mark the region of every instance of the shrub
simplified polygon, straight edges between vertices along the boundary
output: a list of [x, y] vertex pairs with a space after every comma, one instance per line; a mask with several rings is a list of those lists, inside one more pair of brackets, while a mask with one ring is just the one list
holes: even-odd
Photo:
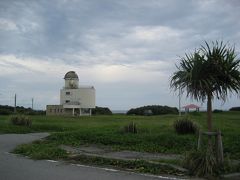
[[176, 107], [172, 107], [157, 105], [150, 105], [146, 106], [135, 108], [130, 109], [127, 113], [127, 115], [155, 115], [172, 114], [176, 114], [178, 113], [178, 109]]
[[[34, 110], [30, 108], [26, 108], [22, 106], [16, 106], [16, 111], [21, 114], [30, 115], [45, 115], [45, 111], [41, 110]], [[6, 105], [0, 105], [0, 114], [2, 115], [6, 115], [13, 114], [14, 112], [14, 107]]]
[[25, 116], [12, 116], [10, 120], [13, 125], [25, 126], [30, 127], [31, 127], [32, 123], [32, 120]]
[[183, 166], [188, 169], [190, 174], [192, 175], [199, 176], [215, 176], [219, 173], [218, 171], [219, 167], [218, 167], [216, 159], [213, 151], [212, 148], [205, 148], [207, 149], [194, 151], [189, 152], [186, 154], [183, 162]]
[[9, 111], [11, 110], [5, 109], [0, 109], [0, 115], [9, 115], [13, 113], [14, 112]]
[[43, 141], [39, 140], [29, 144], [22, 144], [16, 147], [13, 152], [18, 154], [22, 154], [23, 155], [28, 156], [34, 159], [59, 159], [67, 157], [67, 152], [56, 145], [56, 144], [45, 141]]
[[179, 134], [193, 134], [197, 132], [198, 130], [198, 126], [190, 120], [188, 118], [185, 118], [177, 120], [174, 122], [174, 127], [175, 131]]
[[228, 110], [230, 111], [240, 111], [240, 107], [233, 107]]
[[100, 107], [96, 106], [96, 108], [92, 110], [92, 114], [95, 115], [112, 115], [112, 113], [110, 109], [106, 107]]
[[135, 133], [133, 134], [137, 133], [137, 127], [135, 123], [133, 122], [131, 122], [131, 123], [125, 126], [124, 127], [124, 132], [127, 133]]
[[214, 108], [213, 113], [219, 113], [223, 112], [223, 110], [215, 109]]

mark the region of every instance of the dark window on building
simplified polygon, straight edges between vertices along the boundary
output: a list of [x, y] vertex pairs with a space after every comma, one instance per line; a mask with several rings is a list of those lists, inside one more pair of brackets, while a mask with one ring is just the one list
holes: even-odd
[[66, 92], [66, 95], [70, 95], [70, 92]]
[[50, 114], [52, 111], [52, 109], [49, 109]]
[[71, 101], [69, 100], [64, 101], [67, 103], [68, 103]]

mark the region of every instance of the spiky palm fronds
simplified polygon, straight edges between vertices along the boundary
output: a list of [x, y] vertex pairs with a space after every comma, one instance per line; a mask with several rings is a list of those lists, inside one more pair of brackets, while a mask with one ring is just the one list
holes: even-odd
[[179, 88], [186, 91], [188, 96], [195, 99], [204, 101], [209, 94], [211, 97], [215, 96], [219, 99], [225, 101], [228, 94], [233, 92], [238, 93], [240, 92], [240, 73], [239, 69], [240, 65], [240, 59], [237, 58], [234, 47], [229, 47], [221, 42], [216, 41], [212, 43], [211, 47], [206, 41], [204, 46], [203, 46], [198, 50], [191, 54], [187, 54], [181, 59], [179, 67], [177, 66], [178, 70], [172, 76], [170, 85], [175, 91]]

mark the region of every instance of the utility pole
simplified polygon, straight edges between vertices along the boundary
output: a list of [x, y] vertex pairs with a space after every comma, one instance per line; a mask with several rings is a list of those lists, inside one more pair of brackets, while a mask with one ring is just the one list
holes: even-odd
[[14, 112], [16, 115], [16, 103], [17, 95], [15, 93], [14, 100]]
[[33, 106], [34, 98], [32, 98], [32, 109], [33, 111]]

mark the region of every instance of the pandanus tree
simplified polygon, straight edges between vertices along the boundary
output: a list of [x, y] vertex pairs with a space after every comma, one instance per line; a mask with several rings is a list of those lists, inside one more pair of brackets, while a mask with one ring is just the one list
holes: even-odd
[[208, 131], [212, 132], [212, 100], [215, 98], [222, 100], [225, 102], [229, 94], [233, 93], [240, 94], [240, 73], [239, 69], [240, 65], [240, 59], [238, 58], [234, 48], [225, 43], [216, 41], [211, 44], [207, 43], [207, 42], [194, 52], [186, 55], [180, 59], [180, 64], [176, 66], [178, 70], [175, 72], [171, 78], [170, 87], [176, 91], [180, 89], [182, 91], [186, 92], [187, 96], [197, 100], [203, 102], [207, 100], [207, 119]]

